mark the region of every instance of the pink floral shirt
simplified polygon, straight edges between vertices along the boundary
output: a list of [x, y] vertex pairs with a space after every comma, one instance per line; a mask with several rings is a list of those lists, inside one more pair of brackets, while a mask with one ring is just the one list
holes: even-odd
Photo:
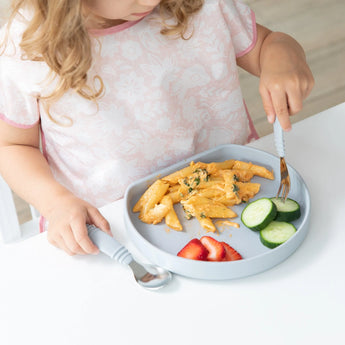
[[18, 16], [11, 31], [12, 44], [8, 47], [6, 54], [0, 56], [0, 118], [15, 127], [28, 128], [40, 122], [42, 133], [43, 152], [57, 180], [77, 195], [98, 207], [122, 197], [127, 186], [132, 182], [159, 169], [186, 158], [198, 152], [226, 143], [244, 144], [257, 136], [246, 111], [239, 84], [236, 59], [250, 51], [256, 43], [256, 29], [254, 13], [245, 5], [238, 0], [207, 0], [201, 11], [192, 18], [190, 29], [192, 35], [189, 40], [169, 38], [160, 34], [160, 25], [153, 19], [158, 15], [155, 11], [143, 19], [102, 30], [90, 30], [94, 46], [93, 65], [89, 73], [90, 78], [97, 74], [102, 77], [106, 92], [97, 105], [81, 97], [71, 90], [50, 107], [51, 115], [60, 125], [50, 120], [36, 96], [48, 94], [54, 87], [54, 82], [48, 85], [44, 83], [48, 70], [46, 63], [22, 60], [19, 44], [22, 33], [25, 28], [25, 21]]

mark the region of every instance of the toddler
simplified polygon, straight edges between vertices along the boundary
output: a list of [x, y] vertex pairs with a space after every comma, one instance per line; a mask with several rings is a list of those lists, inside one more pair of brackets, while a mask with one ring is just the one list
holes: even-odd
[[303, 101], [311, 91], [314, 82], [302, 48], [295, 40], [286, 34], [274, 32], [256, 23], [254, 13], [239, 0], [44, 0], [17, 0], [12, 3], [12, 14], [0, 34], [0, 173], [16, 193], [35, 207], [42, 214], [41, 229], [47, 228], [49, 242], [72, 255], [99, 252], [87, 235], [85, 223], [92, 223], [111, 235], [109, 224], [96, 208], [122, 197], [129, 183], [150, 173], [204, 150], [226, 143], [244, 144], [258, 137], [242, 99], [237, 70], [238, 66], [260, 77], [260, 92], [269, 122], [273, 123], [276, 115], [285, 131], [291, 128], [289, 117], [301, 110]]

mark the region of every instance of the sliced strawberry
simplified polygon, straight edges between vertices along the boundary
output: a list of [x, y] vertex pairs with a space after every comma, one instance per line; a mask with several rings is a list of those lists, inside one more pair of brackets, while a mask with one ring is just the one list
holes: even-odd
[[241, 260], [242, 258], [242, 256], [233, 248], [228, 244], [225, 242], [221, 242], [224, 248], [226, 253], [224, 258], [223, 261], [230, 261]]
[[178, 256], [183, 257], [188, 259], [201, 260], [207, 260], [208, 252], [208, 251], [204, 246], [199, 239], [194, 238], [189, 242], [188, 242], [186, 246], [181, 249], [177, 255]]
[[224, 258], [226, 253], [225, 249], [221, 243], [213, 238], [209, 236], [203, 236], [200, 240], [203, 245], [205, 246], [209, 253], [207, 257], [208, 262], [209, 261], [223, 261]]

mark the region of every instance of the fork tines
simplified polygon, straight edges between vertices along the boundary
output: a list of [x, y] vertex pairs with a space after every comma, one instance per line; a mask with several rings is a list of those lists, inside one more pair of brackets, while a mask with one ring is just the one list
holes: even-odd
[[280, 157], [280, 166], [281, 180], [279, 188], [277, 193], [276, 198], [279, 198], [280, 192], [282, 191], [281, 199], [285, 202], [286, 199], [288, 195], [290, 188], [290, 179], [288, 171], [284, 157]]

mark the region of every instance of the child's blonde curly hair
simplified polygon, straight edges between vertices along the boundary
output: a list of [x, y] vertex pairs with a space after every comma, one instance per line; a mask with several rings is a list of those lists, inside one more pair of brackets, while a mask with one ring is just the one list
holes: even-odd
[[[96, 100], [102, 95], [104, 88], [101, 78], [97, 75], [92, 82], [86, 77], [92, 63], [92, 56], [91, 41], [85, 23], [85, 17], [83, 13], [83, 0], [59, 0], [55, 1], [43, 0], [12, 0], [12, 13], [9, 19], [8, 29], [20, 9], [26, 7], [33, 9], [33, 16], [23, 34], [20, 46], [23, 52], [23, 58], [35, 61], [44, 61], [49, 67], [53, 76], [58, 76], [57, 88], [49, 95], [44, 98], [48, 104], [60, 98], [69, 88], [74, 90], [83, 97], [89, 100]], [[202, 7], [204, 0], [161, 0], [159, 10], [162, 25], [161, 34], [184, 38], [190, 17]]]

